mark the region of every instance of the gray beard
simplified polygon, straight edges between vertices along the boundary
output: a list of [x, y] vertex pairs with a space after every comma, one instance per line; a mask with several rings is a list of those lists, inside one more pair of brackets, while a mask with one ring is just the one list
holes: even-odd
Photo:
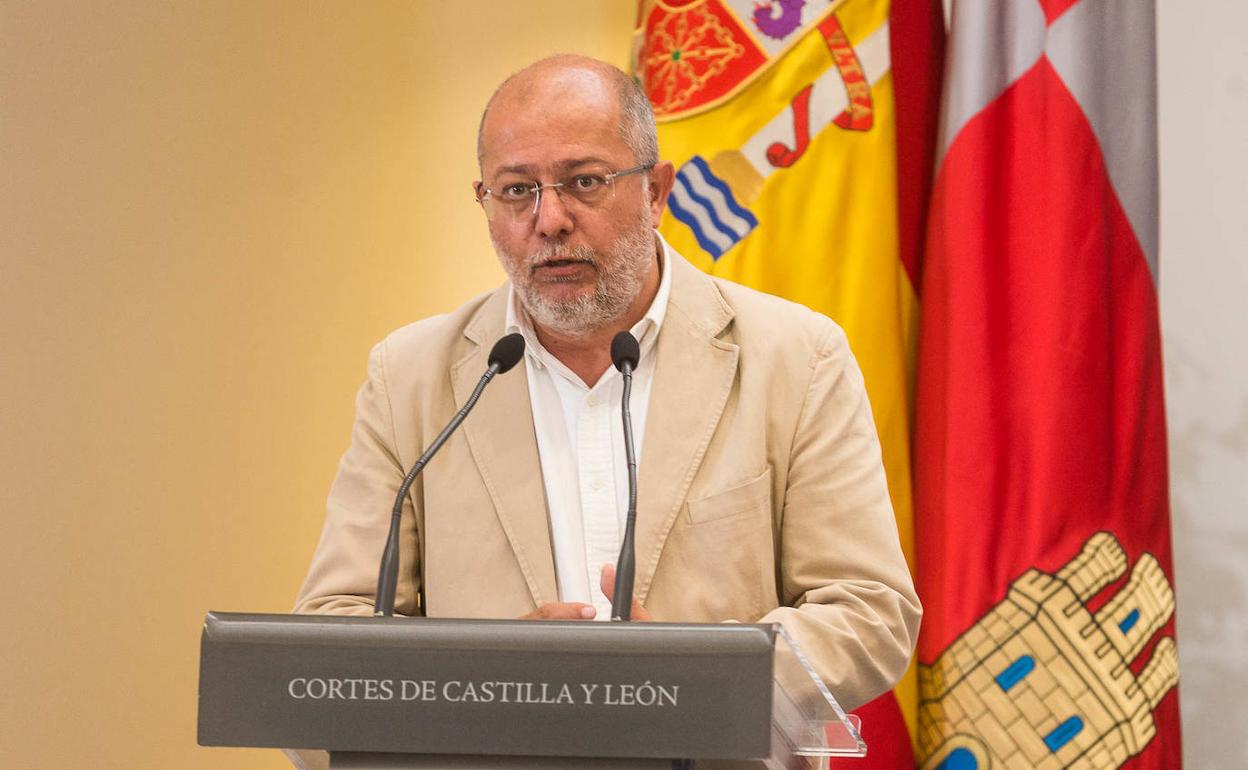
[[[644, 222], [626, 232], [611, 245], [605, 256], [587, 247], [570, 247], [561, 242], [548, 243], [543, 249], [524, 258], [516, 268], [507, 271], [523, 307], [536, 325], [565, 336], [580, 336], [607, 326], [622, 317], [640, 293], [647, 266], [655, 257], [655, 241], [652, 229]], [[532, 278], [532, 269], [538, 264], [556, 257], [589, 261], [597, 273], [597, 283], [592, 293], [567, 300], [552, 300], [542, 295]], [[495, 243], [495, 249], [503, 258], [504, 266], [516, 264], [516, 260], [506, 253]]]

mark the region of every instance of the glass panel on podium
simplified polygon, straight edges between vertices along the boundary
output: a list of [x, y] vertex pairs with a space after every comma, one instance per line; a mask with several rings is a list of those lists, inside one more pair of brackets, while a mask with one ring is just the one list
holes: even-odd
[[868, 748], [861, 736], [859, 719], [855, 716], [846, 714], [808, 660], [796, 641], [782, 626], [778, 626], [775, 647], [775, 679], [773, 691], [772, 738], [771, 756], [766, 760], [767, 770], [815, 770], [826, 766], [825, 757], [864, 757]]

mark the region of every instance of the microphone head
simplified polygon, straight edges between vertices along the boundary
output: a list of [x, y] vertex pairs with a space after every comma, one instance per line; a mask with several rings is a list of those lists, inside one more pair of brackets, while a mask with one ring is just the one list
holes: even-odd
[[498, 340], [491, 350], [487, 361], [491, 367], [497, 367], [497, 373], [501, 374], [507, 372], [519, 362], [523, 355], [525, 347], [525, 339], [521, 333], [511, 333]]
[[640, 354], [638, 340], [628, 331], [621, 331], [613, 339], [611, 345], [611, 358], [614, 365], [618, 370], [623, 371], [623, 366], [626, 362], [631, 370], [636, 369]]

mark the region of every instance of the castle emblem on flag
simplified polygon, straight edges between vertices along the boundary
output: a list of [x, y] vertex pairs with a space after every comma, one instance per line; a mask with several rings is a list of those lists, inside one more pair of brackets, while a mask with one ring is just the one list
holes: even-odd
[[1012, 767], [1062, 768], [1079, 759], [1081, 768], [1116, 768], [1141, 751], [1157, 732], [1152, 712], [1178, 681], [1178, 660], [1173, 638], [1161, 637], [1138, 677], [1130, 666], [1174, 612], [1174, 594], [1158, 561], [1149, 553], [1138, 559], [1125, 586], [1094, 614], [1085, 605], [1104, 588], [1127, 572], [1127, 558], [1115, 536], [1101, 531], [1086, 541], [1080, 554], [1051, 576], [1033, 568], [1013, 582], [1005, 599], [948, 647], [932, 665], [918, 667], [922, 692], [935, 695], [920, 702], [918, 742], [924, 770], [981, 770]]

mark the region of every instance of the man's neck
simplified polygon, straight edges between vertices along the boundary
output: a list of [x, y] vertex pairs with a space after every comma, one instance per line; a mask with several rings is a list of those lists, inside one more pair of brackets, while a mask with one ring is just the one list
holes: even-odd
[[573, 335], [562, 334], [535, 324], [534, 328], [539, 342], [547, 351], [579, 377], [591, 389], [612, 364], [610, 350], [612, 339], [621, 331], [631, 330], [646, 314], [657, 295], [663, 269], [661, 252], [656, 244], [656, 259], [636, 298], [623, 315], [606, 326]]
[[610, 352], [610, 342], [620, 330], [631, 328], [631, 325], [612, 326], [579, 336], [568, 337], [555, 334], [539, 327], [535, 329], [538, 339], [546, 350], [579, 377], [587, 386], [592, 388], [611, 365]]

